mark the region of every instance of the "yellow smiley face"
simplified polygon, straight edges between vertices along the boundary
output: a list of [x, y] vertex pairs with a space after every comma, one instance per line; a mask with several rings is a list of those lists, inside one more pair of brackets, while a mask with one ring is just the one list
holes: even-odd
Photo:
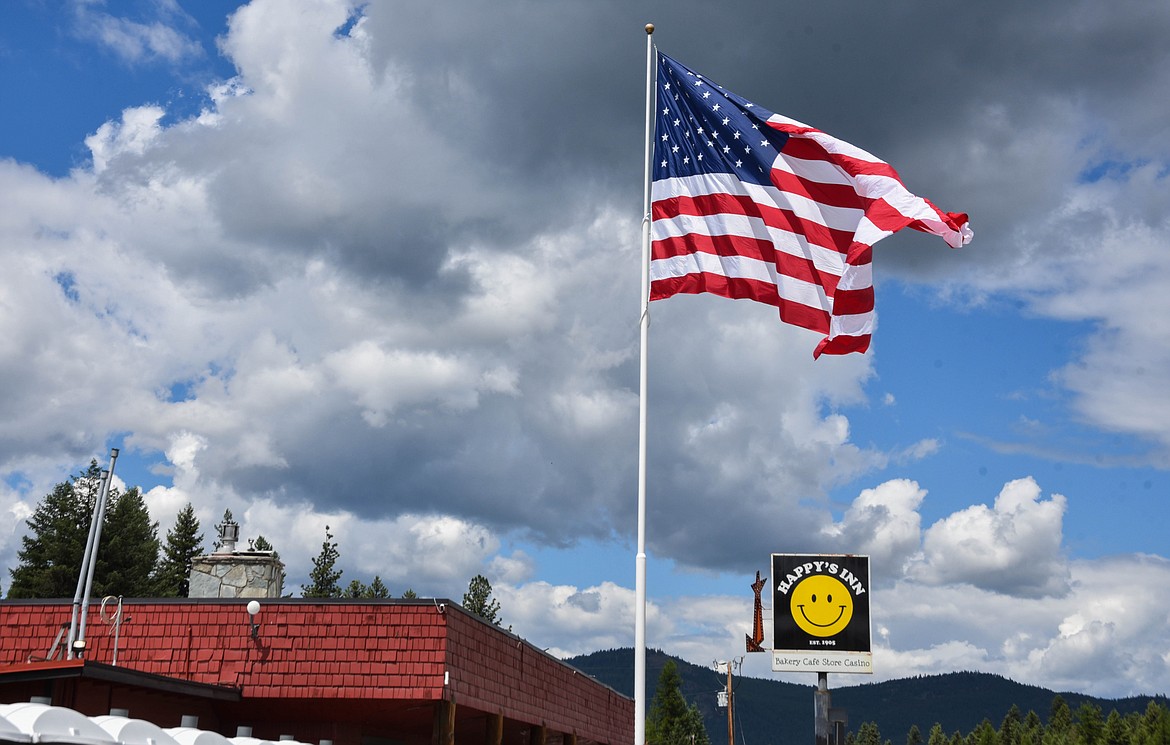
[[832, 576], [820, 574], [807, 577], [798, 583], [792, 591], [791, 604], [791, 614], [798, 627], [812, 636], [823, 637], [833, 636], [846, 628], [851, 620], [853, 609], [852, 597], [847, 587], [839, 580]]

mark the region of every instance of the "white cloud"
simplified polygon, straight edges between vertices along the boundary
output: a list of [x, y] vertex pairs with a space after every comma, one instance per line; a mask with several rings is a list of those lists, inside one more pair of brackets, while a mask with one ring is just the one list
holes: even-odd
[[1068, 590], [1068, 572], [1062, 546], [1062, 522], [1067, 500], [1057, 493], [1046, 500], [1041, 499], [1040, 487], [1030, 477], [1006, 483], [990, 509], [985, 505], [974, 505], [939, 521], [926, 530], [923, 543], [923, 558], [910, 568], [910, 574], [923, 582], [931, 584], [967, 583], [976, 587], [1027, 597], [1065, 594]]
[[845, 552], [871, 555], [874, 576], [899, 576], [906, 561], [919, 552], [921, 544], [921, 522], [918, 509], [926, 493], [916, 482], [902, 479], [886, 482], [872, 489], [863, 490], [846, 512], [841, 522], [826, 526], [823, 530], [825, 535], [834, 539], [836, 545]]

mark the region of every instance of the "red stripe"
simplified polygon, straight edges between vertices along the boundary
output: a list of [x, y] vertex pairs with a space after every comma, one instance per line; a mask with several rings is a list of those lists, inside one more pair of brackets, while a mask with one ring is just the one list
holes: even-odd
[[823, 354], [841, 355], [855, 352], [864, 353], [868, 350], [872, 335], [867, 335], [853, 336], [840, 335], [831, 339], [827, 337], [820, 342], [814, 351], [814, 359]]
[[874, 202], [866, 214], [870, 221], [880, 229], [894, 233], [916, 221], [904, 215], [884, 200], [879, 199]]
[[660, 300], [679, 294], [696, 294], [707, 293], [733, 299], [747, 299], [771, 305], [778, 308], [781, 320], [787, 323], [822, 333], [829, 333], [829, 314], [821, 309], [814, 308], [779, 297], [774, 285], [753, 280], [736, 279], [705, 273], [696, 273], [677, 277], [672, 277], [654, 281], [651, 285], [650, 300]]
[[713, 236], [692, 233], [687, 235], [656, 240], [651, 243], [651, 260], [669, 258], [696, 253], [702, 253], [723, 257], [745, 257], [761, 261], [774, 266], [778, 275], [790, 277], [821, 286], [829, 298], [833, 297], [840, 279], [839, 275], [818, 270], [811, 260], [775, 250], [771, 241], [723, 235]]
[[771, 179], [775, 186], [785, 192], [806, 197], [818, 203], [847, 208], [865, 209], [871, 200], [860, 197], [852, 185], [811, 181], [784, 170], [772, 168]]
[[857, 315], [872, 312], [874, 308], [874, 291], [872, 287], [853, 290], [846, 290], [838, 289], [833, 299], [833, 314], [837, 316], [850, 315]]
[[[783, 154], [807, 160], [820, 160], [830, 162], [840, 167], [853, 177], [861, 175], [877, 175], [895, 179], [901, 184], [901, 180], [897, 173], [889, 164], [877, 159], [870, 161], [838, 153], [830, 153], [818, 142], [808, 137], [806, 133], [811, 132], [822, 133], [813, 129], [800, 130], [781, 124], [771, 123], [773, 128], [793, 134], [780, 150]], [[824, 135], [832, 139], [830, 135]]]

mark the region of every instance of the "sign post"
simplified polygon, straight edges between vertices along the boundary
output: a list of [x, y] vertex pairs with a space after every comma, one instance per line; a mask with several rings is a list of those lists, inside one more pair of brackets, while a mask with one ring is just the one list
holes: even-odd
[[816, 745], [830, 745], [830, 715], [831, 704], [827, 678], [829, 672], [861, 674], [872, 674], [869, 556], [841, 554], [813, 555], [803, 554], [772, 554], [773, 617], [774, 621], [772, 670], [776, 672], [817, 672], [818, 680], [814, 701]]

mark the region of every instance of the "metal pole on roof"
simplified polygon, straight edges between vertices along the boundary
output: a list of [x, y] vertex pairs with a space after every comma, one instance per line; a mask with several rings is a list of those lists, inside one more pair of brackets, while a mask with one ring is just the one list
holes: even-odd
[[70, 643], [70, 648], [72, 652], [72, 644], [77, 641], [84, 641], [90, 596], [92, 591], [93, 579], [106, 509], [107, 498], [113, 478], [115, 464], [119, 453], [118, 448], [112, 448], [110, 466], [101, 491], [98, 502], [99, 507], [95, 513], [95, 526], [93, 530], [94, 539], [89, 553], [85, 584], [82, 595], [80, 617], [76, 636]]
[[98, 517], [100, 508], [103, 503], [110, 474], [110, 470], [103, 470], [98, 488], [99, 495], [94, 504], [86, 544], [83, 555], [72, 605], [72, 610], [69, 631], [66, 641], [66, 659], [74, 659], [73, 643], [78, 637], [78, 626], [82, 596], [85, 589], [85, 583], [95, 540], [95, 532], [100, 524]]

